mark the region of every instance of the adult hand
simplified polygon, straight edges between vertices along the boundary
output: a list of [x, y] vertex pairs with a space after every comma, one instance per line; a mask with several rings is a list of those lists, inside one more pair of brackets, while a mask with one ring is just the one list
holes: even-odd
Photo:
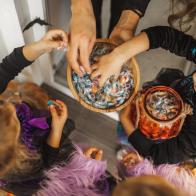
[[119, 20], [117, 24], [114, 28], [109, 37], [112, 41], [118, 45], [129, 40], [133, 38], [135, 31], [136, 28], [140, 18], [139, 19], [139, 15], [134, 12], [130, 10], [126, 10], [124, 11], [123, 11]]
[[87, 149], [84, 153], [85, 156], [89, 158], [91, 158], [97, 160], [102, 160], [103, 155], [103, 151], [97, 148], [91, 147]]
[[72, 0], [72, 16], [70, 24], [70, 37], [69, 48], [67, 54], [67, 59], [69, 64], [72, 68], [79, 76], [80, 76], [84, 75], [80, 68], [80, 65], [83, 66], [84, 70], [89, 73], [91, 73], [91, 70], [89, 62], [89, 56], [92, 50], [94, 43], [96, 39], [96, 24], [92, 6], [91, 1], [92, 0], [82, 0], [80, 1], [76, 0]]

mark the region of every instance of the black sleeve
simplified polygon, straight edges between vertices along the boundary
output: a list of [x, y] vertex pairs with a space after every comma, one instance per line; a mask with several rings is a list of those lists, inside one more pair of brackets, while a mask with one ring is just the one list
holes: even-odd
[[173, 164], [181, 162], [191, 158], [196, 157], [196, 108], [194, 108], [194, 114], [191, 116], [187, 116], [185, 120], [185, 122], [180, 133], [177, 137], [170, 139], [158, 144], [151, 140], [147, 138], [146, 137], [139, 129], [135, 130], [129, 137], [128, 139], [129, 141], [139, 153], [140, 154], [144, 157], [151, 158], [154, 162], [155, 164], [159, 164], [168, 163]]
[[133, 134], [128, 137], [129, 141], [134, 147], [138, 152], [138, 153], [142, 155], [143, 157], [152, 159], [155, 164], [159, 164], [168, 163], [172, 164], [177, 163], [185, 159], [186, 155], [183, 149], [183, 142], [179, 142], [182, 140], [179, 141], [179, 137], [171, 139], [159, 144], [154, 143], [152, 140], [146, 138], [146, 136], [141, 133], [140, 130], [136, 130]]
[[180, 56], [186, 57], [186, 59], [194, 62], [195, 64], [196, 62], [196, 41], [193, 37], [175, 29], [170, 27], [164, 26], [154, 26], [156, 27], [151, 27], [142, 31], [146, 32], [149, 39], [150, 45], [150, 49], [152, 49], [160, 47], [164, 49], [169, 50], [170, 52]]
[[2, 60], [2, 63], [0, 63], [0, 93], [2, 93], [5, 89], [10, 80], [15, 79], [13, 78], [19, 74], [22, 70], [23, 69], [27, 66], [31, 64], [33, 62], [28, 61], [24, 56], [22, 51], [23, 47], [19, 47], [21, 48], [15, 48], [13, 52]]
[[47, 144], [47, 142], [45, 142], [43, 146], [43, 150], [42, 155], [43, 153], [44, 166], [47, 168], [53, 165], [57, 159], [59, 152], [59, 148], [54, 148]]
[[138, 129], [133, 132], [129, 137], [129, 141], [142, 156], [151, 158], [155, 164], [170, 163], [172, 164], [181, 162], [191, 158], [196, 157], [196, 93], [193, 89], [193, 79], [192, 74], [186, 77], [179, 82], [176, 87], [185, 102], [191, 104], [193, 109], [193, 115], [191, 116], [188, 115], [186, 118], [181, 131], [177, 137], [170, 139], [158, 144], [153, 141], [149, 139]]
[[131, 10], [133, 11], [141, 17], [144, 16], [146, 9], [150, 1], [151, 0], [122, 0], [124, 1], [120, 1], [118, 2], [122, 5], [122, 9], [125, 10]]

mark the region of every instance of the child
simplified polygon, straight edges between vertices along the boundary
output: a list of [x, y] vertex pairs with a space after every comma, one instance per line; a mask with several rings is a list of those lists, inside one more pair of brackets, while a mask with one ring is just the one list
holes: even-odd
[[174, 164], [162, 164], [158, 166], [153, 165], [153, 162], [147, 159], [142, 158], [134, 149], [127, 148], [122, 151], [121, 152], [122, 155], [119, 159], [119, 163], [118, 167], [119, 175], [124, 179], [125, 179], [132, 176], [134, 176], [157, 175], [162, 177], [182, 192], [186, 193], [186, 195], [190, 196], [194, 196], [196, 191], [196, 187], [195, 185], [196, 181], [196, 177], [194, 171], [195, 166], [194, 163], [185, 163], [180, 165]]
[[[49, 108], [51, 115], [45, 110], [39, 110], [31, 106], [31, 104], [26, 101], [19, 104], [15, 104], [11, 103], [11, 100], [1, 100], [0, 105], [0, 141], [1, 145], [0, 150], [0, 177], [1, 181], [0, 185], [2, 189], [12, 192], [16, 195], [24, 196], [26, 195], [30, 195], [38, 188], [38, 184], [42, 179], [42, 173], [44, 168], [48, 168], [57, 161], [65, 160], [68, 154], [72, 151], [72, 147], [69, 142], [62, 141], [62, 137], [64, 125], [67, 120], [67, 108], [64, 103], [58, 100], [51, 102]], [[15, 49], [10, 55], [6, 57], [0, 65], [0, 92], [2, 92], [6, 87], [9, 81], [15, 77], [21, 70], [41, 55], [52, 50], [53, 49], [66, 46], [67, 42], [67, 37], [65, 32], [61, 30], [51, 30], [39, 41], [20, 48]], [[51, 126], [49, 125], [50, 117], [52, 115]], [[33, 86], [33, 87], [35, 91], [35, 86]]]
[[98, 76], [101, 77], [99, 81], [100, 86], [103, 86], [104, 82], [112, 75], [118, 76], [121, 70], [121, 66], [125, 63], [132, 57], [138, 54], [147, 50], [156, 48], [161, 47], [177, 55], [186, 57], [187, 59], [196, 63], [196, 40], [192, 37], [170, 27], [162, 26], [155, 26], [144, 30], [137, 36], [121, 45], [117, 47], [109, 54], [101, 57], [91, 68], [95, 70], [90, 77], [93, 79]]
[[58, 196], [63, 195], [70, 196], [74, 195], [87, 196], [89, 195], [94, 196], [106, 196], [110, 195], [110, 188], [106, 172], [107, 166], [106, 162], [101, 160], [103, 155], [103, 151], [93, 147], [89, 148], [83, 152], [82, 149], [77, 146], [75, 146], [76, 151], [72, 155], [69, 162], [58, 165], [45, 172], [47, 179], [42, 183], [41, 188], [37, 193], [36, 196]]
[[[107, 165], [105, 161], [101, 161], [102, 155], [102, 151], [96, 148], [90, 148], [83, 152], [78, 146], [75, 146], [76, 152], [72, 156], [69, 162], [63, 164], [57, 165], [46, 172], [45, 173], [47, 179], [42, 182], [41, 189], [34, 195], [39, 196], [45, 196], [43, 195], [51, 196], [64, 195], [69, 196], [76, 195], [85, 196], [89, 195], [98, 196], [107, 196], [112, 195], [113, 190], [116, 185], [106, 172]], [[119, 160], [118, 170], [120, 176], [125, 180], [124, 184], [129, 182], [129, 177], [135, 179], [134, 176], [140, 176], [153, 175], [148, 180], [155, 178], [158, 181], [155, 187], [158, 188], [160, 184], [158, 183], [160, 179], [156, 176], [160, 176], [166, 179], [167, 183], [170, 187], [174, 186], [182, 192], [189, 196], [194, 196], [196, 189], [195, 185], [196, 181], [196, 177], [191, 173], [191, 170], [187, 169], [187, 170], [180, 166], [176, 165], [171, 165], [167, 164], [158, 166], [159, 167], [154, 166], [152, 162], [139, 156], [137, 152], [133, 150], [128, 149], [128, 150], [123, 158]], [[115, 188], [114, 195], [122, 195], [115, 192], [119, 187], [119, 185]], [[131, 195], [132, 192], [130, 188], [126, 195]], [[139, 194], [139, 190], [138, 189], [135, 193], [137, 196], [136, 192]], [[162, 182], [165, 182], [162, 178]], [[176, 190], [173, 187], [172, 190]]]
[[[159, 144], [154, 143], [152, 140], [148, 139], [135, 127], [133, 125], [130, 119], [130, 109], [127, 108], [121, 113], [120, 118], [123, 125], [131, 143], [139, 153], [144, 157], [151, 157], [155, 164], [168, 163], [177, 163], [196, 156], [196, 91], [196, 73], [186, 77], [182, 73], [178, 73], [179, 71], [166, 70], [161, 73], [153, 85], [173, 85], [172, 87], [180, 94], [185, 103], [187, 103], [191, 105], [193, 109], [193, 115], [186, 118], [180, 133], [177, 137], [170, 139]], [[169, 27], [159, 26], [152, 27], [145, 30], [140, 34], [131, 40], [119, 46], [111, 53], [100, 58], [98, 62], [92, 66], [95, 70], [92, 74], [92, 78], [101, 75], [100, 84], [101, 86], [106, 79], [112, 75], [118, 76], [122, 64], [132, 57], [141, 52], [150, 49], [161, 47], [177, 55], [184, 56], [188, 59], [196, 63], [196, 55], [195, 51], [196, 45], [196, 40], [192, 37]], [[149, 83], [148, 86], [153, 84]]]
[[52, 30], [47, 33], [46, 34], [41, 40], [25, 46], [14, 49], [14, 51], [8, 56], [3, 59], [2, 63], [0, 63], [0, 93], [2, 93], [5, 89], [9, 81], [13, 79], [23, 69], [29, 65], [40, 56], [45, 53], [50, 52], [54, 49], [62, 48], [66, 47], [67, 43], [67, 37], [66, 33], [62, 30]]

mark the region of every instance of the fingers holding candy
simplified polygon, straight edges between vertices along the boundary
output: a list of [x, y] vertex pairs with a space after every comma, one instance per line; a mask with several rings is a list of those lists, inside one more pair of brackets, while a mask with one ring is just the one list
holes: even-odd
[[89, 158], [97, 160], [102, 160], [103, 155], [103, 151], [99, 149], [94, 147], [92, 147], [88, 148], [86, 151], [85, 149], [84, 155]]

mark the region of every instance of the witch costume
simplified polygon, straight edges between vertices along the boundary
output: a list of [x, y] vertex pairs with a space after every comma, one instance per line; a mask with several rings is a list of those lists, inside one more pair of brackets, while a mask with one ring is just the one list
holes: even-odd
[[[173, 164], [181, 162], [186, 160], [191, 159], [196, 157], [196, 93], [194, 89], [193, 77], [193, 73], [186, 77], [182, 71], [173, 69], [166, 68], [161, 70], [154, 81], [150, 82], [144, 84], [143, 88], [148, 88], [152, 86], [158, 86], [162, 85], [171, 87], [179, 93], [184, 102], [190, 104], [193, 109], [193, 115], [187, 116], [184, 123], [180, 133], [177, 137], [169, 139], [161, 143], [157, 143], [152, 140], [148, 139], [138, 128], [129, 136], [128, 140], [141, 155], [146, 158], [150, 157], [154, 162], [156, 164], [169, 163]], [[192, 37], [170, 27], [162, 26], [156, 26], [144, 30], [148, 37], [150, 44], [150, 49], [152, 49], [160, 47], [169, 51], [177, 55], [186, 57], [188, 61], [189, 60], [196, 63], [196, 53], [194, 52], [196, 47], [196, 40]]]
[[[73, 147], [71, 143], [67, 138], [70, 132], [74, 129], [74, 122], [68, 119], [65, 125], [62, 135], [61, 141], [60, 148], [53, 148], [47, 144], [46, 140], [50, 130], [51, 117], [48, 110], [44, 110], [36, 109], [32, 107], [26, 103], [15, 104], [17, 116], [20, 122], [21, 128], [21, 132], [20, 139], [22, 144], [24, 144], [30, 153], [29, 159], [22, 162], [23, 169], [13, 169], [0, 179], [0, 188], [5, 190], [9, 192], [13, 192], [17, 196], [28, 196], [33, 194], [39, 188], [39, 184], [43, 178], [43, 170], [50, 168], [54, 164], [58, 162], [65, 161], [73, 151]], [[14, 50], [11, 54], [4, 58], [0, 64], [0, 94], [4, 91], [11, 80], [26, 67], [32, 63], [25, 58], [23, 52], [23, 47], [14, 49]]]

